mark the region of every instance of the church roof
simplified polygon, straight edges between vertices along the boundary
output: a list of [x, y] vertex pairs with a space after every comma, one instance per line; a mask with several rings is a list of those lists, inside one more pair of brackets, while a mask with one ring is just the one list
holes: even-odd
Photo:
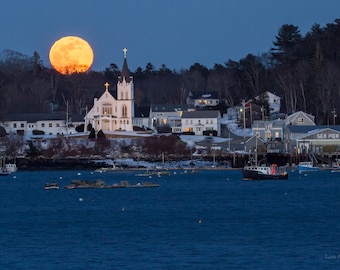
[[121, 74], [120, 78], [119, 76], [119, 81], [122, 82], [125, 76], [125, 78], [126, 82], [130, 82], [131, 80], [130, 72], [128, 68], [126, 57], [126, 51], [128, 50], [124, 49], [123, 52], [124, 50], [124, 60], [122, 69]]

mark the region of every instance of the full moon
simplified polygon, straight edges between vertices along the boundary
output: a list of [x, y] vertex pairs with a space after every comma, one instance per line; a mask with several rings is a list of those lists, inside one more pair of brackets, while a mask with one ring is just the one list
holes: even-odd
[[91, 66], [93, 62], [93, 51], [91, 47], [88, 42], [81, 38], [76, 36], [66, 36], [56, 41], [52, 46], [49, 53], [49, 59], [51, 64], [59, 73], [63, 74], [82, 73], [87, 71]]

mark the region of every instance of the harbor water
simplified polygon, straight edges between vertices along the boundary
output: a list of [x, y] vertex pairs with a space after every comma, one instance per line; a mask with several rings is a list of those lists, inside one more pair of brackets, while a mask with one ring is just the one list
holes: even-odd
[[[0, 269], [209, 269], [340, 269], [340, 174], [327, 171], [305, 173], [291, 172], [288, 180], [242, 181], [242, 173], [238, 170], [206, 170], [196, 174], [183, 174], [179, 171], [171, 171], [171, 176], [153, 177], [138, 177], [136, 171], [123, 171], [99, 173], [88, 171], [47, 171], [19, 172], [0, 178]], [[101, 179], [108, 185], [125, 181], [134, 184], [150, 181], [158, 183], [159, 187], [139, 188], [62, 189], [72, 181], [80, 179], [93, 180]], [[45, 183], [55, 181], [60, 185], [60, 190], [44, 190]]]

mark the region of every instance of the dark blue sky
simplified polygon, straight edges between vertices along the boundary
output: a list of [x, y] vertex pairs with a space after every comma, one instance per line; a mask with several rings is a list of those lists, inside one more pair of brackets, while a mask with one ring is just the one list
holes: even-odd
[[92, 70], [101, 71], [113, 63], [121, 67], [123, 60], [122, 48], [126, 47], [129, 67], [133, 72], [138, 66], [144, 68], [149, 61], [158, 69], [163, 64], [172, 69], [188, 68], [196, 62], [211, 68], [216, 64], [223, 64], [229, 59], [237, 61], [250, 53], [257, 55], [268, 51], [271, 47], [279, 28], [284, 24], [292, 24], [298, 26], [303, 35], [310, 30], [314, 23], [319, 23], [322, 27], [340, 17], [340, 0], [195, 0], [60, 0], [56, 1], [48, 0], [2, 0], [0, 4], [1, 15], [0, 20], [0, 52], [6, 48], [15, 51], [31, 56], [35, 50], [40, 54], [45, 66], [50, 66], [48, 58], [49, 49], [56, 40], [64, 36], [71, 35], [79, 36], [88, 41], [93, 48], [95, 57]]

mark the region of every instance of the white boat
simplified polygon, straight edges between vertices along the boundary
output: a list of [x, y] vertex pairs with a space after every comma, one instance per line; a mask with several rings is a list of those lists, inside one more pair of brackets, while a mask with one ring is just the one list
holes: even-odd
[[9, 171], [11, 173], [17, 172], [17, 167], [15, 163], [6, 163], [6, 167], [5, 165], [7, 171]]
[[310, 171], [319, 171], [320, 169], [319, 167], [315, 166], [313, 161], [306, 161], [304, 162], [299, 162], [298, 166], [297, 168], [299, 172]]
[[340, 169], [340, 158], [336, 158], [334, 162], [332, 162], [332, 168], [338, 170], [336, 169]]
[[59, 189], [59, 185], [55, 182], [51, 182], [53, 183], [46, 183], [44, 187], [45, 190], [58, 189]]

